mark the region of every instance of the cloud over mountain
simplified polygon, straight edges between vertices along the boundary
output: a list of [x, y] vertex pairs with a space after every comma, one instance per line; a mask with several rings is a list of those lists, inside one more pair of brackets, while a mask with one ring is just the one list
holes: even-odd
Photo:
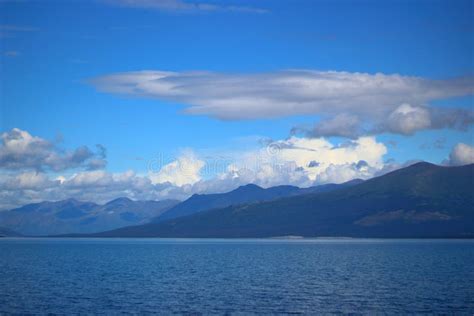
[[474, 163], [474, 147], [463, 143], [458, 143], [452, 150], [449, 156], [448, 164], [453, 166], [470, 164]]
[[100, 164], [95, 161], [102, 161], [105, 166], [105, 148], [99, 145], [96, 154], [84, 146], [71, 151], [60, 148], [51, 142], [19, 129], [14, 129], [2, 135], [2, 147], [0, 147], [0, 167], [5, 172], [0, 173], [0, 210], [28, 203], [46, 200], [59, 200], [72, 197], [102, 203], [117, 197], [125, 196], [135, 199], [146, 199], [158, 200], [166, 198], [185, 198], [192, 194], [230, 191], [241, 185], [253, 183], [266, 187], [284, 184], [291, 184], [305, 186], [331, 182], [343, 182], [355, 178], [368, 178], [383, 167], [382, 159], [387, 148], [372, 137], [361, 138], [341, 145], [333, 144], [324, 139], [309, 139], [294, 137], [285, 140], [269, 141], [263, 148], [245, 151], [221, 161], [214, 157], [201, 157], [189, 149], [173, 160], [156, 166], [145, 175], [137, 175], [134, 171], [114, 172], [93, 168]]
[[186, 184], [193, 184], [201, 179], [200, 172], [203, 167], [204, 167], [205, 163], [204, 161], [200, 160], [191, 152], [186, 152], [176, 160], [169, 163], [161, 167], [158, 172], [151, 172], [149, 176], [153, 183], [167, 183], [178, 186], [182, 186]]
[[[328, 183], [341, 183], [357, 178], [367, 179], [407, 165], [383, 161], [388, 148], [374, 137], [361, 137], [341, 143], [333, 143], [324, 138], [303, 138], [294, 136], [283, 140], [266, 140], [261, 148], [249, 149], [226, 156], [218, 157], [201, 156], [191, 150], [184, 151], [181, 155], [174, 159], [147, 165], [148, 173], [138, 174], [131, 170], [123, 172], [110, 172], [105, 170], [90, 168], [94, 161], [105, 161], [105, 148], [100, 146], [95, 154], [83, 147], [70, 151], [59, 148], [51, 142], [18, 129], [14, 129], [2, 135], [2, 147], [0, 147], [0, 160], [3, 173], [0, 173], [0, 210], [24, 204], [46, 200], [59, 200], [73, 198], [101, 203], [123, 196], [139, 200], [184, 199], [195, 193], [213, 193], [230, 191], [241, 185], [252, 183], [265, 187], [289, 184], [304, 187]], [[456, 165], [474, 162], [474, 150], [470, 145], [458, 144], [453, 150], [450, 156], [449, 164]]]

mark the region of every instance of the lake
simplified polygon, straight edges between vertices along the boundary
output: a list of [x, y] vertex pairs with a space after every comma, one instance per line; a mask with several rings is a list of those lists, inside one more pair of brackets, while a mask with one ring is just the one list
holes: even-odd
[[454, 313], [472, 315], [474, 311], [474, 240], [389, 240], [367, 239], [177, 239], [68, 239], [0, 238], [0, 314], [21, 313], [89, 314], [94, 313], [110, 314], [123, 313], [234, 314], [365, 313]]

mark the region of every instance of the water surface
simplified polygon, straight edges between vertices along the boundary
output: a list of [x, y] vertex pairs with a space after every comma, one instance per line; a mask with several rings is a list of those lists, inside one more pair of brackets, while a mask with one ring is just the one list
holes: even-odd
[[419, 313], [424, 312], [474, 314], [474, 240], [388, 240], [366, 239], [314, 239], [292, 240], [250, 239], [239, 240], [199, 239], [24, 239], [0, 238], [0, 313], [80, 314], [95, 313], [127, 313], [244, 314], [331, 313], [336, 312], [351, 313]]

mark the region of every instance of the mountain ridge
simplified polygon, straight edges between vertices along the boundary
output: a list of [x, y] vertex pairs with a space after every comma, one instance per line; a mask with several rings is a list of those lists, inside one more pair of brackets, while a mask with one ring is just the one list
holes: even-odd
[[[300, 193], [319, 190], [333, 190], [346, 185], [345, 183], [324, 185], [302, 189], [295, 186], [283, 185], [265, 189], [254, 184], [247, 184], [225, 193], [203, 194], [195, 194], [183, 202], [173, 200], [151, 201], [134, 201], [127, 197], [119, 197], [100, 205], [93, 202], [81, 201], [74, 198], [70, 198], [58, 201], [46, 201], [28, 204], [12, 210], [0, 212], [0, 224], [21, 232], [25, 235], [50, 235], [68, 233], [93, 233], [127, 226], [135, 224], [145, 224], [178, 207], [178, 211], [186, 208], [192, 213], [232, 205], [237, 205], [254, 201], [263, 201]], [[179, 212], [170, 218], [184, 216]], [[183, 215], [189, 215], [186, 211]]]
[[90, 233], [127, 226], [136, 223], [146, 223], [152, 218], [167, 210], [178, 203], [180, 201], [174, 200], [150, 201], [136, 201], [126, 198], [118, 198], [101, 205], [91, 202], [77, 200], [73, 198], [57, 201], [45, 201], [38, 203], [28, 204], [15, 209], [0, 212], [0, 225], [12, 230], [19, 232], [24, 235], [36, 236], [37, 235], [46, 235], [75, 232], [76, 233]]
[[170, 220], [166, 222], [127, 227], [112, 231], [94, 234], [98, 237], [220, 237], [226, 238], [247, 237], [301, 236], [308, 237], [329, 236], [406, 238], [411, 237], [429, 238], [434, 237], [474, 237], [474, 195], [471, 188], [474, 187], [474, 164], [457, 167], [446, 167], [425, 163], [419, 163], [363, 182], [353, 186], [334, 191], [314, 193], [283, 198], [279, 200], [225, 207]]
[[187, 216], [207, 210], [248, 203], [263, 201], [268, 201], [289, 196], [311, 193], [312, 192], [319, 192], [335, 190], [362, 182], [364, 180], [356, 179], [339, 184], [327, 184], [315, 186], [307, 188], [300, 188], [296, 186], [288, 185], [281, 185], [267, 188], [263, 188], [255, 184], [247, 184], [225, 193], [201, 194], [195, 194], [186, 200], [180, 203], [150, 222], [157, 223], [162, 222], [176, 218]]

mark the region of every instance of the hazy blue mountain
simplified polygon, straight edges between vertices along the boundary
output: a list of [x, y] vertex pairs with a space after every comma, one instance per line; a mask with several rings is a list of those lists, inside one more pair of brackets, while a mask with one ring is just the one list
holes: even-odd
[[68, 233], [90, 233], [113, 229], [126, 226], [147, 223], [153, 218], [180, 202], [174, 200], [152, 201], [133, 201], [127, 198], [120, 198], [101, 205], [89, 202], [83, 202], [72, 199], [54, 202], [44, 202], [26, 205], [22, 207], [8, 211], [0, 212], [0, 226], [8, 228], [26, 235], [46, 235]]
[[304, 194], [319, 192], [326, 192], [357, 184], [363, 182], [363, 180], [359, 179], [340, 184], [329, 184], [305, 188], [301, 188], [289, 185], [284, 185], [272, 187], [265, 189], [253, 184], [244, 185], [232, 191], [225, 193], [200, 195], [196, 194], [157, 217], [152, 222], [157, 223], [180, 217], [186, 216], [204, 211], [235, 205], [257, 202], [274, 200], [280, 198]]
[[0, 237], [18, 237], [22, 236], [21, 234], [7, 228], [1, 227], [0, 228]]
[[267, 202], [260, 202], [217, 209], [159, 223], [128, 227], [112, 231], [96, 234], [96, 236], [177, 237], [264, 237], [293, 235], [302, 236], [405, 237], [474, 237], [474, 165], [455, 167], [444, 167], [426, 163], [419, 163], [352, 186], [333, 191], [313, 193], [289, 197]]

